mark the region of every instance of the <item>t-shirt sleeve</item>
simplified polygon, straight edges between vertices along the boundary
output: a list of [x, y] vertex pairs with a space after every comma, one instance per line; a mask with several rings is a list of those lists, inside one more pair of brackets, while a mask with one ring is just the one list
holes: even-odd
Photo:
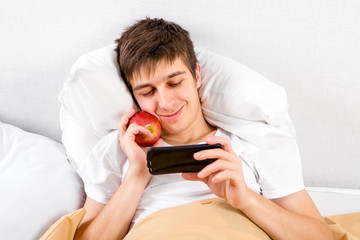
[[301, 158], [296, 140], [294, 136], [289, 136], [278, 134], [280, 135], [273, 135], [260, 151], [257, 154], [255, 162], [254, 160], [255, 167], [259, 177], [258, 182], [260, 186], [262, 194], [265, 197], [271, 199], [282, 197], [304, 189], [304, 184], [303, 180]]
[[128, 162], [126, 156], [121, 149], [118, 142], [118, 131], [116, 130], [105, 136], [91, 151], [87, 159], [79, 167], [77, 171], [84, 183], [84, 186], [87, 196], [94, 200], [103, 204], [107, 204], [107, 203], [113, 195], [121, 183], [124, 173], [128, 167]]

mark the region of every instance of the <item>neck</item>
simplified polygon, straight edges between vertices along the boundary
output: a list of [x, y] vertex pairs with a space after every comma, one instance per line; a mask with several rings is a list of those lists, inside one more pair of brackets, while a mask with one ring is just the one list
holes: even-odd
[[200, 142], [204, 142], [207, 137], [215, 134], [217, 128], [214, 127], [207, 123], [203, 117], [202, 117], [200, 122], [196, 121], [188, 128], [184, 131], [178, 134], [174, 135], [163, 135], [162, 138], [165, 142], [171, 145], [185, 145], [196, 144]]

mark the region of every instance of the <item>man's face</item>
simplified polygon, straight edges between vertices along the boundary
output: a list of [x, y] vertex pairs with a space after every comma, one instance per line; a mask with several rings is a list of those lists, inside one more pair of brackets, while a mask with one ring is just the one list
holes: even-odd
[[201, 78], [200, 67], [198, 64], [196, 71], [196, 80], [194, 78], [189, 70], [180, 58], [177, 58], [171, 63], [164, 60], [159, 61], [154, 72], [149, 74], [148, 73], [145, 67], [140, 68], [140, 73], [135, 77], [131, 81], [132, 88], [137, 101], [142, 110], [151, 113], [159, 118], [164, 134], [176, 134], [185, 130], [196, 122], [196, 120], [200, 115], [202, 118], [200, 102], [197, 89], [201, 86]]

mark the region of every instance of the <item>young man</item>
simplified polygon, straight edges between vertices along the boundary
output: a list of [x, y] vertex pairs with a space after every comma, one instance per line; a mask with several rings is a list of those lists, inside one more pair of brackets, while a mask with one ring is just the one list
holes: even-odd
[[286, 186], [286, 192], [283, 185], [279, 186], [281, 194], [270, 200], [262, 195], [261, 186], [256, 180], [256, 167], [251, 167], [239, 154], [239, 149], [233, 149], [233, 146], [245, 146], [240, 138], [208, 124], [203, 117], [197, 88], [201, 87], [201, 68], [197, 62], [192, 43], [187, 32], [176, 24], [159, 19], [151, 19], [147, 18], [128, 28], [118, 41], [118, 60], [122, 76], [139, 108], [158, 117], [162, 127], [162, 137], [153, 145], [185, 145], [205, 142], [209, 144], [220, 143], [223, 149], [201, 151], [194, 156], [199, 161], [209, 158], [219, 159], [197, 173], [188, 173], [150, 176], [146, 164], [146, 148], [139, 147], [134, 141], [135, 135], [141, 133], [147, 135], [151, 134], [146, 128], [133, 124], [127, 127], [128, 120], [136, 111], [132, 110], [122, 117], [119, 126], [119, 140], [121, 148], [127, 157], [127, 162], [122, 163], [119, 172], [108, 173], [105, 177], [118, 174], [121, 179], [110, 200], [96, 201], [98, 194], [89, 192], [84, 207], [87, 211], [76, 233], [76, 239], [121, 239], [125, 237], [132, 225], [154, 212], [161, 209], [175, 206], [190, 202], [217, 196], [224, 199], [234, 208], [240, 210], [270, 236], [275, 239], [332, 239], [331, 233], [302, 184], [302, 179], [294, 179], [290, 177], [281, 180]]

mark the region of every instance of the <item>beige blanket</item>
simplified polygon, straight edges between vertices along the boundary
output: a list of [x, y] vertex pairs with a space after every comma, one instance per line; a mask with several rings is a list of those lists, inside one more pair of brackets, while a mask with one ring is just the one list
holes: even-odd
[[[233, 208], [224, 200], [219, 198], [214, 198], [195, 202], [176, 207], [161, 210], [140, 221], [126, 236], [125, 240], [142, 239], [150, 240], [161, 239], [234, 239], [259, 240], [272, 239], [245, 215], [240, 211]], [[334, 240], [360, 240], [360, 212], [356, 213], [346, 214], [326, 217], [325, 219], [329, 226], [334, 236]]]
[[334, 235], [334, 239], [337, 240], [360, 240], [360, 212], [356, 212], [356, 213], [345, 214], [332, 216], [325, 217], [325, 219]]
[[[133, 227], [124, 240], [144, 239], [142, 240], [179, 239], [192, 239], [196, 240], [207, 239], [235, 239], [258, 240], [267, 240], [271, 239], [268, 235], [240, 211], [233, 208], [224, 200], [219, 198], [213, 198], [161, 210], [143, 219]], [[360, 240], [360, 212], [355, 213], [324, 217], [329, 226], [334, 236], [334, 240]], [[78, 210], [64, 216], [51, 226], [45, 234], [41, 238], [41, 240], [69, 240], [73, 239], [75, 232], [85, 213], [85, 209], [78, 209]]]

